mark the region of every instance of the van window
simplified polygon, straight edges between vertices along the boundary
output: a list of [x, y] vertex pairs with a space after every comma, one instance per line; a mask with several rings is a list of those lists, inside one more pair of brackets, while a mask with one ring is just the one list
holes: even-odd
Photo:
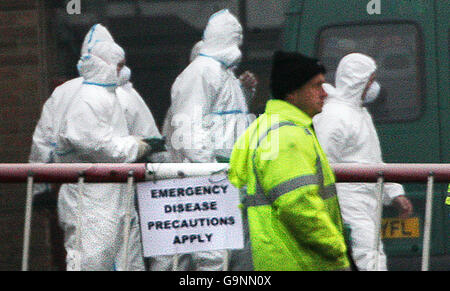
[[376, 101], [368, 106], [375, 121], [380, 122], [398, 122], [415, 120], [420, 117], [423, 107], [423, 74], [421, 70], [423, 66], [421, 37], [417, 28], [414, 24], [391, 24], [365, 24], [328, 27], [320, 32], [318, 41], [317, 54], [328, 70], [326, 80], [334, 85], [335, 72], [340, 59], [349, 53], [356, 52], [367, 54], [375, 59], [378, 67], [376, 77], [382, 88], [379, 96]]

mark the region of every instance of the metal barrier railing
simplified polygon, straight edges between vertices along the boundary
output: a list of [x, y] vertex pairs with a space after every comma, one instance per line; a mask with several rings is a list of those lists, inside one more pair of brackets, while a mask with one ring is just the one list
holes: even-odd
[[[209, 175], [228, 170], [228, 164], [217, 163], [203, 164], [97, 164], [80, 163], [78, 164], [0, 164], [0, 183], [27, 183], [27, 194], [25, 212], [22, 269], [24, 271], [28, 270], [28, 265], [32, 211], [32, 197], [33, 183], [45, 182], [50, 183], [78, 183], [82, 185], [86, 183], [128, 183], [127, 200], [128, 209], [125, 222], [124, 241], [127, 245], [130, 225], [130, 212], [132, 203], [134, 183], [150, 180], [166, 179], [180, 177]], [[422, 270], [427, 271], [429, 267], [431, 231], [433, 183], [448, 183], [450, 179], [450, 164], [384, 164], [380, 165], [370, 164], [333, 164], [332, 166], [337, 182], [377, 182], [378, 207], [377, 214], [378, 220], [377, 233], [374, 244], [378, 254], [381, 231], [382, 204], [383, 186], [385, 182], [413, 183], [427, 183], [427, 187], [422, 258]], [[80, 195], [82, 192], [82, 187], [80, 187]], [[125, 250], [124, 256], [128, 255]], [[123, 261], [127, 262], [126, 256]]]

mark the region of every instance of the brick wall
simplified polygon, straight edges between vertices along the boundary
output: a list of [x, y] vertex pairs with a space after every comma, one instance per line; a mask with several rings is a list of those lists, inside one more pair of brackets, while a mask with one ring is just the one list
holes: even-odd
[[[47, 97], [43, 90], [44, 86], [41, 77], [43, 67], [39, 57], [42, 52], [39, 45], [39, 25], [42, 14], [38, 8], [41, 0], [1, 0], [0, 5], [0, 146], [0, 163], [20, 163], [27, 162], [31, 143], [31, 137], [40, 114], [42, 105]], [[22, 253], [25, 192], [25, 185], [0, 184], [0, 270], [20, 270]], [[52, 270], [50, 247], [50, 231], [49, 218], [52, 214], [42, 209], [35, 209], [33, 217], [32, 233], [30, 255], [30, 270]]]

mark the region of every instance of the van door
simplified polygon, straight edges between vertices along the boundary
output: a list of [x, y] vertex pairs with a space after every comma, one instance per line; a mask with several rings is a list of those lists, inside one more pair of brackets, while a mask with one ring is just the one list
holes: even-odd
[[[436, 19], [437, 52], [437, 63], [439, 75], [439, 82], [438, 86], [439, 90], [439, 96], [441, 135], [441, 162], [446, 163], [450, 163], [450, 116], [449, 112], [450, 104], [449, 72], [450, 52], [450, 27], [449, 25], [450, 1], [435, 0], [437, 15]], [[444, 185], [443, 193], [437, 207], [441, 207], [444, 208], [444, 223], [443, 221], [444, 232], [443, 232], [446, 251], [447, 254], [450, 254], [450, 227], [450, 208], [443, 203], [446, 196], [446, 185]]]
[[444, 1], [436, 0], [437, 22], [436, 28], [437, 42], [437, 58], [436, 58], [439, 75], [438, 74], [439, 82], [438, 86], [439, 90], [439, 101], [441, 125], [441, 162], [446, 163], [450, 163], [450, 121], [449, 110], [450, 106], [449, 81], [450, 43], [450, 28], [448, 19], [450, 15], [450, 1]]
[[378, 67], [377, 78], [383, 89], [380, 98], [370, 109], [376, 123], [386, 162], [408, 163], [412, 162], [421, 163], [440, 162], [439, 149], [439, 121], [437, 111], [437, 86], [435, 58], [434, 19], [433, 0], [407, 1], [402, 0], [390, 1], [381, 1], [381, 14], [369, 15], [367, 11], [368, 1], [355, 0], [345, 1], [336, 1], [320, 0], [318, 1], [301, 1], [300, 24], [297, 50], [306, 54], [318, 56], [330, 72], [327, 76], [327, 80], [334, 83], [334, 72], [340, 59], [349, 52], [361, 52], [370, 55], [377, 61]]
[[[448, 25], [448, 1], [420, 0], [415, 1], [399, 0], [380, 1], [380, 14], [369, 14], [367, 4], [373, 1], [353, 0], [332, 1], [326, 0], [295, 1], [299, 27], [296, 50], [309, 55], [314, 55], [320, 59], [328, 69], [327, 81], [334, 84], [334, 73], [341, 58], [350, 52], [360, 52], [372, 56], [378, 64], [377, 79], [382, 88], [379, 98], [369, 108], [377, 127], [385, 162], [392, 163], [442, 163], [443, 151], [439, 146], [448, 146], [449, 138], [442, 135], [440, 121], [445, 122], [448, 133], [448, 113], [443, 114], [442, 105], [448, 106], [448, 83], [446, 88], [447, 96], [445, 102], [438, 94], [438, 70], [444, 71], [436, 65], [442, 61], [436, 61], [436, 9], [442, 13], [443, 25]], [[405, 184], [405, 189], [414, 204], [416, 219], [404, 224], [406, 228], [401, 230], [400, 236], [396, 227], [403, 224], [393, 218], [389, 223], [390, 233], [395, 234], [385, 240], [385, 249], [389, 255], [421, 256], [426, 185]], [[438, 207], [440, 199], [438, 194], [434, 200], [435, 211], [433, 217], [432, 254], [444, 254], [444, 218], [443, 208]], [[397, 212], [389, 208], [384, 211], [386, 217], [394, 218]], [[436, 185], [436, 193], [442, 192], [443, 185]], [[449, 76], [441, 77], [443, 82], [447, 82]], [[439, 7], [434, 6], [439, 1]], [[448, 54], [443, 60], [447, 60]]]

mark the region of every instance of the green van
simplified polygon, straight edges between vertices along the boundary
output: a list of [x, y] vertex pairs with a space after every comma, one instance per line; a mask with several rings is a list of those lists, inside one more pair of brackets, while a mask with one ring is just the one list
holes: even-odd
[[[334, 72], [340, 59], [349, 52], [360, 52], [372, 56], [378, 63], [377, 79], [383, 88], [377, 101], [369, 107], [376, 124], [384, 155], [384, 160], [388, 163], [450, 163], [449, 71], [450, 39], [449, 21], [450, 17], [450, 1], [432, 0], [292, 0], [286, 16], [286, 25], [283, 34], [283, 46], [285, 50], [297, 51], [319, 58], [328, 69], [327, 80], [334, 84]], [[423, 223], [425, 208], [426, 183], [422, 184], [404, 184], [408, 196], [413, 203], [415, 210], [414, 217], [407, 220], [397, 219], [395, 210], [388, 207], [384, 208], [383, 232], [384, 242], [390, 270], [420, 270], [421, 266]], [[448, 184], [435, 184], [433, 211], [430, 270], [450, 270], [450, 207], [444, 205]]]

